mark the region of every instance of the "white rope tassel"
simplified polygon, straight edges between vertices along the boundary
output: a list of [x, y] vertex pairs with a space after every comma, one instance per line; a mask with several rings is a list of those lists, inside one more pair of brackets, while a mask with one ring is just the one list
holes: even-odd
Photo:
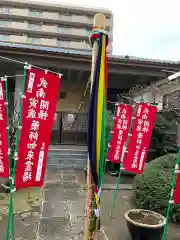
[[172, 189], [171, 192], [171, 197], [173, 197], [174, 193], [174, 189]]
[[33, 66], [29, 65], [27, 67], [28, 70], [31, 70], [31, 67]]
[[26, 97], [24, 94], [20, 93], [20, 95], [21, 99], [25, 99]]
[[177, 163], [175, 166], [175, 170], [178, 170], [179, 169], [179, 165]]
[[16, 192], [16, 188], [15, 187], [11, 190], [11, 194], [12, 193]]
[[23, 63], [25, 64], [24, 67], [24, 69], [28, 69], [28, 63], [27, 62]]
[[13, 186], [14, 184], [15, 180], [14, 182], [14, 177], [11, 177], [12, 182]]
[[1, 81], [6, 82], [7, 80], [7, 75], [3, 76], [5, 77], [1, 77]]
[[17, 161], [18, 159], [18, 152], [15, 152], [14, 156], [14, 160]]
[[100, 216], [100, 208], [96, 209], [94, 209], [94, 212], [97, 218], [101, 217]]
[[12, 154], [11, 153], [11, 148], [8, 148], [8, 155]]
[[179, 174], [180, 173], [180, 169], [176, 169], [178, 170], [175, 170], [175, 174]]

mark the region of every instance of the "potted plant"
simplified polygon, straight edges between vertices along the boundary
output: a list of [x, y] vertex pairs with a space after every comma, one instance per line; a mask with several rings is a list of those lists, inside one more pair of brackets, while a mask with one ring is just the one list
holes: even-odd
[[141, 209], [134, 209], [127, 211], [125, 214], [125, 218], [127, 222], [127, 226], [132, 240], [161, 240], [163, 232], [164, 226], [166, 223], [166, 218], [160, 214], [152, 211]]

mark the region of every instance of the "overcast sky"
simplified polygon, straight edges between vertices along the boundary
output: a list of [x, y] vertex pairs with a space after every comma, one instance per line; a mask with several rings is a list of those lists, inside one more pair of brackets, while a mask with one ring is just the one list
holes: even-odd
[[139, 57], [152, 58], [168, 60], [180, 60], [180, 0], [88, 0], [50, 0], [55, 2], [79, 5], [102, 7], [112, 10], [114, 14], [114, 35], [113, 54], [120, 55], [127, 55]]

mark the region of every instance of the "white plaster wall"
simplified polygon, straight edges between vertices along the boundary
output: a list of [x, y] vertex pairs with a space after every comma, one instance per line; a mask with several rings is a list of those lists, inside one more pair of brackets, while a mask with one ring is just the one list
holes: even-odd
[[[76, 113], [85, 90], [85, 85], [65, 84], [64, 84], [60, 86], [60, 91], [65, 92], [66, 92], [66, 98], [64, 99], [59, 99], [57, 103], [56, 111], [59, 112]], [[16, 110], [19, 111], [20, 103], [20, 97], [19, 97], [22, 90], [22, 88], [23, 76], [17, 76], [15, 82], [15, 102], [17, 103]], [[88, 111], [88, 106], [90, 97], [89, 94], [87, 94], [84, 104], [81, 110], [82, 113], [87, 113]], [[17, 70], [16, 75], [23, 75], [23, 70], [22, 71], [18, 71]]]
[[[59, 99], [56, 110], [58, 112], [63, 112], [76, 113], [85, 90], [85, 86], [78, 85], [64, 85], [60, 91], [62, 91], [66, 92], [66, 98], [64, 99]], [[81, 110], [81, 113], [87, 113], [88, 111], [89, 98], [89, 94], [88, 94], [85, 99], [85, 101], [83, 106]]]

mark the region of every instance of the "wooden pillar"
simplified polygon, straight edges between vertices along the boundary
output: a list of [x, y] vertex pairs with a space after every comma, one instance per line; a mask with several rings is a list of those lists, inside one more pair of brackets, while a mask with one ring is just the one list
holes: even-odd
[[[93, 181], [91, 172], [90, 163], [89, 159], [88, 158], [87, 171], [87, 189], [86, 208], [85, 229], [84, 230], [84, 240], [94, 239], [98, 239], [98, 233], [94, 234], [97, 236], [91, 237], [90, 234], [90, 223], [91, 215], [93, 210], [92, 208], [93, 190]], [[94, 75], [96, 61], [98, 53], [98, 44], [96, 40], [93, 45], [92, 52], [92, 57], [91, 76], [91, 89], [92, 87], [92, 86]], [[105, 29], [106, 19], [104, 14], [100, 13], [99, 13], [95, 15], [94, 20], [94, 27], [103, 29], [103, 30]]]

